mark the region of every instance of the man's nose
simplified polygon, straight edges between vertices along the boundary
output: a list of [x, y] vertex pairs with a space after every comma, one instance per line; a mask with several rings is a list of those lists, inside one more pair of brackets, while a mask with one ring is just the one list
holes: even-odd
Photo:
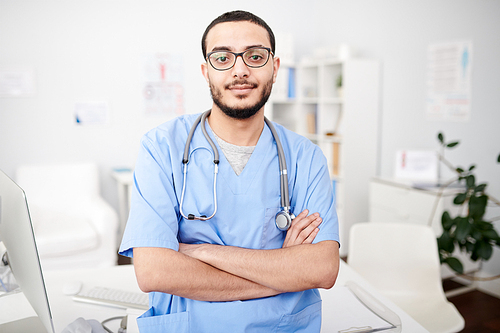
[[249, 69], [247, 65], [245, 64], [241, 55], [239, 56], [237, 56], [235, 63], [232, 69], [233, 73], [232, 73], [234, 77], [248, 77], [249, 73]]

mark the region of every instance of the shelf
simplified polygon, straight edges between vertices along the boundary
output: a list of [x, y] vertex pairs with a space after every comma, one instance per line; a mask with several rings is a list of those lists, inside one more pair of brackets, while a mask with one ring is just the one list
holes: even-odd
[[330, 135], [310, 134], [306, 134], [305, 136], [310, 140], [314, 142], [336, 143], [341, 143], [342, 141], [342, 137], [337, 135], [329, 136]]
[[343, 98], [337, 97], [327, 97], [329, 98], [324, 98], [322, 99], [323, 103], [328, 104], [343, 104]]
[[[368, 202], [369, 180], [376, 174], [378, 161], [377, 150], [379, 101], [380, 93], [380, 65], [378, 61], [366, 59], [351, 59], [344, 61], [336, 59], [315, 59], [311, 56], [307, 61], [292, 65], [282, 75], [278, 86], [273, 87], [273, 92], [266, 107], [266, 111], [268, 118], [277, 122], [309, 139], [321, 149], [327, 161], [329, 174], [335, 185], [335, 197], [341, 228], [341, 239], [347, 239], [350, 226], [354, 223], [368, 220]], [[343, 93], [337, 89], [338, 76], [342, 76], [343, 86]], [[325, 133], [335, 133], [338, 135], [325, 135]], [[349, 247], [343, 245], [344, 251]]]
[[293, 98], [285, 98], [287, 99], [280, 98], [276, 98], [278, 99], [273, 99], [272, 102], [273, 104], [277, 104], [292, 105], [297, 103], [297, 99]]
[[291, 103], [308, 104], [325, 104], [338, 105], [343, 104], [343, 99], [338, 97], [302, 97], [304, 98], [299, 98], [297, 99], [284, 101], [278, 100], [273, 100], [273, 103], [277, 103], [282, 104], [288, 103], [293, 104]]

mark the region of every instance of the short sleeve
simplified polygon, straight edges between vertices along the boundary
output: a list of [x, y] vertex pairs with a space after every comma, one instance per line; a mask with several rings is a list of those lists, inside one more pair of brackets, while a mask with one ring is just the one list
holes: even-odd
[[178, 250], [179, 244], [177, 236], [178, 232], [178, 204], [174, 189], [171, 160], [167, 143], [163, 139], [161, 149], [159, 143], [154, 143], [147, 133], [142, 139], [134, 174], [134, 179], [129, 217], [127, 222], [119, 252], [122, 255], [132, 257], [132, 248], [137, 247], [160, 247]]
[[309, 147], [305, 146], [301, 151], [296, 168], [297, 168], [296, 178], [294, 187], [295, 191], [291, 204], [295, 206], [295, 213], [297, 214], [307, 208], [310, 214], [318, 212], [323, 220], [319, 227], [320, 230], [312, 243], [316, 243], [327, 240], [332, 240], [336, 241], [340, 244], [338, 218], [335, 203], [332, 184], [330, 177], [326, 159], [319, 147], [311, 145]]

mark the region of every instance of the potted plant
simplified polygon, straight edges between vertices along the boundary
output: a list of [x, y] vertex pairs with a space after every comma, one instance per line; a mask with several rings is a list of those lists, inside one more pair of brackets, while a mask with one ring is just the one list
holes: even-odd
[[[500, 238], [498, 233], [495, 229], [492, 221], [500, 219], [500, 217], [494, 218], [490, 221], [486, 221], [484, 217], [488, 203], [498, 206], [500, 206], [500, 201], [489, 195], [486, 191], [487, 183], [478, 183], [474, 174], [475, 165], [471, 165], [467, 170], [460, 167], [456, 167], [444, 158], [444, 150], [456, 147], [460, 143], [457, 141], [446, 143], [442, 133], [438, 133], [438, 140], [441, 147], [440, 151], [438, 155], [441, 162], [452, 170], [457, 175], [452, 180], [442, 185], [441, 189], [450, 185], [455, 182], [459, 182], [463, 185], [454, 198], [453, 204], [461, 207], [458, 215], [453, 216], [446, 210], [442, 215], [441, 223], [442, 221], [443, 232], [437, 240], [440, 259], [442, 264], [446, 264], [454, 271], [463, 275], [463, 266], [459, 259], [453, 256], [453, 252], [457, 248], [466, 253], [469, 258], [473, 261], [486, 261], [490, 259], [492, 255], [494, 246], [500, 246]], [[500, 154], [496, 161], [500, 163]]]

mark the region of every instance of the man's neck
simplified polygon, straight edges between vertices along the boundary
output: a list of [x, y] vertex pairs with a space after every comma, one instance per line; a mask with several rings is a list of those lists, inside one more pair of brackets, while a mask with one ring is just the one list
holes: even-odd
[[255, 146], [257, 143], [264, 127], [264, 107], [259, 112], [249, 119], [238, 119], [232, 118], [223, 113], [215, 104], [208, 119], [209, 124], [211, 128], [219, 138], [229, 143], [240, 146]]

